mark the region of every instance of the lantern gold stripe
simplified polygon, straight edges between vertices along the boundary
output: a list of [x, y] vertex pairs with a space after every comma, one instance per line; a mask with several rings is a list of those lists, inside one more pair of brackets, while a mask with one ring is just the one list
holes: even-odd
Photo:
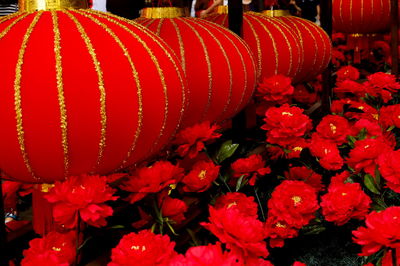
[[0, 39], [2, 39], [11, 29], [13, 27], [21, 20], [27, 17], [30, 14], [25, 14], [21, 15], [21, 16], [17, 18], [0, 33]]
[[[244, 88], [243, 92], [241, 96], [240, 102], [235, 106], [234, 112], [236, 113], [241, 105], [243, 101], [245, 93], [247, 92], [248, 84], [248, 74], [245, 63], [244, 59], [239, 49], [230, 37], [231, 35], [233, 39], [234, 38], [233, 35], [225, 34], [226, 39], [230, 42], [235, 49], [240, 58], [242, 64], [242, 68], [244, 75]], [[226, 29], [217, 26], [212, 23], [210, 23], [206, 22], [207, 25], [212, 28], [222, 33]], [[235, 38], [238, 39], [240, 38]]]
[[279, 58], [279, 54], [277, 48], [277, 46], [272, 34], [271, 33], [268, 29], [262, 22], [260, 17], [258, 16], [253, 15], [252, 18], [259, 23], [259, 24], [264, 30], [268, 35], [269, 37], [272, 41], [275, 58], [275, 75], [278, 74]]
[[257, 60], [259, 73], [258, 74], [257, 79], [260, 79], [263, 67], [262, 62], [262, 51], [260, 41], [258, 34], [250, 20], [249, 20], [247, 16], [243, 16], [243, 18], [247, 23], [247, 24], [252, 32], [254, 37], [255, 37], [257, 49]]
[[186, 67], [185, 54], [185, 50], [183, 42], [183, 39], [179, 28], [176, 23], [172, 18], [170, 21], [176, 32], [178, 39], [179, 46], [180, 52], [180, 57], [182, 66], [185, 74], [186, 74]]
[[62, 66], [62, 61], [60, 41], [60, 34], [57, 14], [55, 11], [51, 11], [51, 15], [53, 23], [54, 41], [55, 62], [57, 85], [58, 97], [60, 116], [60, 123], [62, 142], [64, 161], [64, 176], [67, 177], [69, 169], [69, 156], [68, 139], [68, 135], [67, 113], [64, 94], [64, 90]]
[[8, 20], [10, 20], [18, 16], [26, 17], [29, 14], [24, 13], [22, 14], [19, 12], [15, 12], [17, 13], [13, 13], [2, 17], [0, 17], [0, 23], [2, 23]]
[[361, 17], [360, 21], [362, 26], [364, 22], [363, 23], [364, 17], [364, 1], [362, 0], [361, 3], [361, 12], [360, 10], [361, 14], [360, 12]]
[[[349, 28], [352, 28], [353, 22], [353, 16], [352, 12], [353, 10], [353, 2], [354, 1], [350, 0], [350, 8], [349, 21], [350, 23]], [[360, 0], [362, 1], [364, 0]]]
[[198, 32], [193, 26], [186, 22], [184, 18], [176, 18], [182, 21], [185, 25], [189, 27], [196, 36], [200, 43], [203, 49], [204, 55], [206, 61], [208, 74], [208, 96], [207, 103], [206, 105], [201, 119], [204, 119], [211, 105], [212, 91], [213, 82], [212, 75], [212, 70], [210, 58], [204, 41], [202, 37]]
[[[175, 61], [172, 57], [171, 54], [164, 46], [160, 41], [152, 36], [153, 34], [149, 32], [149, 30], [142, 25], [133, 21], [123, 18], [117, 16], [110, 13], [106, 15], [101, 12], [89, 9], [84, 11], [95, 14], [109, 21], [122, 28], [138, 40], [139, 38], [134, 32], [120, 22], [121, 20], [129, 24], [134, 26], [143, 33], [145, 34], [155, 42], [156, 42], [159, 47], [163, 50], [165, 54], [173, 65], [175, 69], [178, 74], [181, 85], [182, 99], [182, 107], [181, 107], [179, 120], [176, 127], [175, 132], [178, 130], [181, 124], [185, 109], [185, 107], [189, 100], [186, 93], [190, 94], [190, 91], [188, 89], [185, 93], [185, 84], [183, 76], [181, 74]], [[171, 138], [175, 135], [173, 134]]]
[[94, 168], [98, 166], [102, 159], [104, 150], [106, 143], [107, 118], [106, 107], [106, 90], [104, 84], [103, 74], [100, 63], [97, 58], [97, 56], [90, 39], [87, 34], [85, 30], [81, 24], [71, 13], [71, 11], [59, 11], [66, 14], [75, 24], [81, 36], [85, 43], [87, 49], [93, 61], [94, 66], [98, 79], [98, 87], [100, 95], [100, 110], [101, 126], [98, 157], [96, 164]]
[[[98, 15], [101, 17], [105, 18], [110, 21], [119, 26], [125, 30], [133, 36], [142, 45], [149, 55], [155, 66], [158, 72], [161, 83], [162, 84], [165, 102], [164, 107], [164, 116], [162, 124], [160, 131], [160, 133], [150, 150], [151, 152], [158, 143], [159, 140], [162, 136], [166, 126], [166, 122], [168, 118], [168, 95], [166, 86], [165, 79], [163, 72], [156, 58], [151, 50], [148, 46], [140, 37], [127, 27], [115, 20], [110, 18], [107, 18], [107, 16], [102, 16], [101, 13], [97, 12], [89, 11], [85, 11], [88, 12], [93, 13]], [[127, 162], [129, 158], [129, 157], [125, 160], [124, 160], [123, 164], [124, 166]], [[135, 23], [134, 25], [136, 26], [139, 24]], [[146, 29], [142, 31], [147, 31], [147, 29]], [[129, 151], [132, 152], [133, 150]], [[120, 19], [122, 18], [117, 18]]]
[[[340, 0], [339, 11], [341, 23], [342, 24], [344, 23], [343, 16], [343, 10], [342, 12], [343, 4], [343, 0]], [[339, 0], [335, 0], [337, 1]], [[333, 17], [335, 17], [334, 15]]]
[[[323, 40], [324, 38], [323, 34], [325, 37], [329, 39], [329, 38], [325, 32], [320, 27], [313, 23], [308, 21], [305, 21], [312, 27], [313, 27], [319, 36], [318, 35], [318, 39]], [[322, 63], [327, 61], [327, 55], [328, 57], [330, 56], [327, 52], [327, 47], [325, 42], [324, 41], [322, 42], [323, 46], [323, 57], [321, 61]], [[314, 66], [315, 68], [315, 65]]]
[[134, 139], [128, 152], [127, 158], [131, 157], [131, 152], [136, 149], [137, 142], [142, 130], [143, 124], [143, 108], [142, 89], [140, 81], [139, 75], [128, 50], [126, 47], [118, 37], [107, 25], [103, 23], [93, 16], [88, 14], [88, 12], [84, 12], [76, 10], [75, 12], [80, 14], [90, 19], [95, 23], [101, 27], [111, 36], [121, 49], [129, 64], [131, 68], [137, 90], [138, 106], [138, 125], [135, 134]]
[[35, 175], [32, 168], [26, 149], [25, 142], [25, 134], [23, 126], [23, 117], [21, 91], [22, 67], [24, 59], [24, 55], [27, 47], [27, 44], [32, 33], [34, 28], [39, 20], [43, 12], [38, 11], [35, 16], [28, 28], [23, 38], [22, 44], [18, 54], [17, 64], [16, 65], [14, 87], [14, 101], [16, 117], [16, 124], [17, 136], [20, 147], [21, 155], [22, 153], [23, 160], [27, 169], [34, 179], [38, 179]]
[[[232, 70], [231, 66], [230, 61], [226, 53], [225, 49], [221, 43], [207, 28], [208, 27], [204, 27], [202, 23], [198, 23], [197, 25], [205, 30], [214, 40], [218, 45], [217, 45], [220, 49], [226, 62], [228, 67], [229, 77], [229, 84], [228, 99], [225, 104], [223, 110], [221, 114], [224, 114], [227, 110], [227, 109], [230, 104], [232, 96], [233, 77]], [[199, 20], [201, 19], [197, 19], [195, 20]]]
[[156, 32], [157, 35], [160, 36], [162, 25], [164, 21], [164, 19], [162, 18], [157, 20], [158, 24]]

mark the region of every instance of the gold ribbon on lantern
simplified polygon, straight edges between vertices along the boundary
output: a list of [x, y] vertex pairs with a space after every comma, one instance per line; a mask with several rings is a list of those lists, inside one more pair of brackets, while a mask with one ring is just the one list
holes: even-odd
[[262, 11], [262, 14], [267, 16], [270, 17], [276, 17], [289, 16], [291, 15], [289, 11], [290, 10], [282, 10], [279, 9], [275, 10], [266, 10]]
[[19, 0], [19, 10], [25, 12], [32, 12], [40, 10], [48, 10], [69, 9], [85, 9], [89, 8], [88, 3], [87, 1], [83, 0]]
[[151, 18], [155, 19], [160, 18], [170, 18], [185, 17], [186, 13], [184, 8], [172, 7], [148, 7], [150, 8], [145, 8], [142, 10], [141, 17], [146, 18]]

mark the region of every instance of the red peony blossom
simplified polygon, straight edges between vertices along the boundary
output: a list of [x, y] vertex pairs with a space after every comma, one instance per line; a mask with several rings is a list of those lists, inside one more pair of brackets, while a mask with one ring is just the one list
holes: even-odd
[[390, 143], [383, 137], [379, 137], [374, 139], [367, 139], [356, 141], [354, 145], [354, 149], [351, 150], [347, 162], [351, 168], [352, 168], [357, 172], [364, 170], [365, 173], [375, 176], [375, 169], [377, 165], [377, 160], [379, 156], [383, 153], [391, 151], [395, 147]]
[[364, 129], [366, 132], [366, 137], [368, 138], [380, 136], [383, 136], [383, 132], [381, 127], [378, 123], [377, 121], [373, 121], [365, 119], [359, 119], [351, 128], [351, 135], [355, 137]]
[[269, 216], [266, 222], [267, 237], [270, 238], [270, 245], [272, 248], [277, 247], [283, 247], [284, 245], [284, 240], [298, 236], [298, 229], [293, 227], [290, 225], [285, 221], [277, 216], [271, 215], [273, 216]]
[[298, 261], [295, 261], [292, 266], [308, 266], [306, 264]]
[[296, 141], [296, 142], [290, 144], [284, 147], [285, 154], [288, 159], [296, 158], [300, 158], [301, 152], [304, 150], [302, 149], [308, 148], [310, 144], [309, 144], [308, 140], [307, 140], [303, 138], [298, 138]]
[[148, 167], [143, 167], [138, 169], [126, 180], [120, 185], [121, 190], [122, 189], [130, 192], [134, 192], [127, 198], [132, 203], [140, 200], [148, 194], [151, 193], [156, 193], [167, 187], [171, 185], [176, 184], [182, 179], [183, 175], [183, 169], [176, 166], [167, 161], [159, 161]]
[[295, 87], [294, 91], [293, 96], [292, 96], [294, 100], [300, 103], [307, 104], [313, 104], [317, 101], [318, 95], [316, 92], [317, 91], [309, 91], [304, 84], [296, 84]]
[[315, 212], [319, 209], [316, 192], [314, 188], [301, 181], [296, 181], [286, 180], [279, 184], [272, 193], [270, 200], [268, 201], [269, 215], [278, 217], [292, 227], [299, 228], [308, 224], [311, 219], [315, 218]]
[[265, 167], [265, 162], [262, 158], [261, 155], [255, 154], [252, 155], [248, 157], [236, 160], [235, 162], [231, 164], [231, 167], [233, 171], [233, 176], [234, 178], [238, 178], [242, 176], [244, 176], [244, 178], [249, 178], [249, 184], [253, 186], [255, 185], [256, 180], [258, 176], [263, 176], [267, 174], [271, 173], [271, 169], [269, 167]]
[[334, 223], [339, 226], [343, 225], [348, 222], [352, 218], [361, 220], [364, 219], [367, 214], [371, 203], [371, 199], [362, 191], [360, 184], [356, 183], [331, 183], [328, 189], [328, 193], [321, 197], [321, 202], [322, 212], [326, 220]]
[[211, 187], [213, 181], [215, 181], [219, 174], [220, 166], [216, 166], [211, 160], [204, 160], [200, 161], [197, 161], [193, 166], [191, 171], [183, 178], [182, 182], [184, 185], [183, 190], [186, 192], [201, 192], [205, 191]]
[[341, 80], [343, 81], [339, 81], [334, 89], [335, 94], [336, 94], [343, 97], [346, 93], [350, 93], [355, 95], [356, 97], [361, 98], [359, 97], [364, 97], [366, 93], [366, 87], [362, 84], [359, 83], [352, 80]]
[[392, 99], [392, 93], [395, 93], [400, 90], [400, 84], [396, 82], [396, 77], [393, 75], [388, 74], [380, 72], [367, 76], [368, 80], [368, 81], [364, 83], [367, 89], [367, 93], [372, 96], [376, 97], [380, 97], [386, 103], [390, 100]]
[[158, 199], [159, 205], [160, 210], [163, 217], [167, 217], [168, 219], [172, 221], [176, 224], [180, 224], [185, 218], [184, 213], [187, 211], [188, 207], [184, 201], [177, 199], [172, 198], [166, 195], [159, 195]]
[[350, 66], [344, 66], [339, 69], [336, 73], [337, 77], [337, 82], [347, 80], [352, 80], [354, 81], [359, 79], [360, 73], [358, 69], [354, 67], [349, 65]]
[[362, 256], [368, 256], [373, 254], [380, 250], [383, 247], [396, 248], [400, 248], [400, 207], [394, 206], [396, 207], [390, 207], [380, 212], [376, 212], [374, 211], [367, 215], [365, 223], [366, 223], [366, 227], [360, 227], [356, 230], [352, 232], [354, 236], [353, 241], [358, 244], [363, 246], [362, 251], [359, 255]]
[[264, 76], [263, 82], [259, 84], [256, 90], [257, 96], [262, 97], [265, 101], [280, 104], [286, 103], [291, 95], [293, 94], [294, 90], [293, 86], [291, 84], [291, 78], [287, 77], [283, 75], [277, 75], [266, 78]]
[[347, 142], [347, 137], [350, 133], [350, 127], [349, 123], [346, 118], [336, 115], [326, 115], [321, 121], [316, 128], [317, 134], [322, 138], [332, 142], [338, 145], [340, 145]]
[[182, 157], [188, 155], [189, 158], [195, 158], [199, 152], [204, 149], [205, 143], [218, 138], [222, 135], [215, 132], [220, 128], [216, 125], [210, 125], [210, 122], [206, 121], [201, 123], [200, 123], [184, 129], [177, 134], [174, 143], [175, 144], [180, 146], [177, 149], [177, 153]]
[[227, 251], [223, 251], [220, 242], [218, 242], [214, 245], [210, 244], [206, 246], [200, 246], [192, 247], [187, 250], [184, 258], [179, 260], [179, 263], [173, 263], [169, 266], [205, 266], [209, 265], [228, 266], [242, 266], [243, 264], [238, 261], [239, 258], [234, 253]]
[[169, 265], [169, 262], [179, 255], [174, 250], [175, 243], [170, 241], [170, 238], [166, 235], [157, 235], [148, 230], [143, 230], [137, 233], [131, 233], [124, 236], [116, 247], [112, 250], [111, 261], [107, 266], [129, 266], [133, 264], [138, 265]]
[[400, 150], [395, 150], [397, 151], [391, 151], [383, 154], [379, 156], [377, 162], [379, 166], [379, 171], [383, 178], [387, 181], [386, 183], [388, 187], [397, 193], [400, 193], [400, 166], [399, 162], [400, 156]]
[[236, 208], [226, 208], [216, 209], [210, 206], [209, 209], [210, 212], [209, 223], [201, 223], [204, 227], [213, 233], [221, 242], [226, 244], [227, 248], [240, 256], [247, 258], [252, 258], [265, 257], [269, 254], [264, 240], [266, 236], [266, 232], [263, 223], [254, 217], [244, 215]]
[[40, 265], [49, 266], [67, 266], [73, 263], [75, 259], [76, 253], [76, 232], [71, 232], [63, 234], [56, 232], [51, 232], [42, 238], [36, 238], [30, 241], [29, 244], [30, 248], [23, 251], [24, 258], [21, 263], [22, 266], [36, 266]]
[[395, 105], [384, 106], [380, 109], [379, 122], [383, 127], [385, 129], [386, 129], [391, 126], [396, 126], [394, 127], [400, 128], [400, 103]]
[[17, 210], [17, 207], [18, 195], [23, 196], [25, 196], [31, 193], [32, 193], [32, 189], [33, 185], [31, 184], [24, 184], [19, 182], [4, 180], [1, 181], [2, 191], [2, 198], [5, 212], [12, 212]]
[[[371, 106], [365, 103], [351, 100], [352, 99], [343, 99], [339, 100], [336, 100], [332, 102], [331, 108], [331, 112], [337, 114], [343, 114], [346, 118], [359, 120], [364, 118], [365, 119], [373, 121], [377, 121], [379, 119], [379, 115], [377, 110]], [[344, 106], [347, 106], [347, 111], [344, 113]], [[358, 109], [357, 111], [353, 111], [354, 109]]]
[[338, 68], [339, 67], [344, 63], [346, 59], [343, 53], [343, 52], [340, 51], [336, 49], [333, 49], [332, 51], [332, 55], [331, 59], [333, 64]]
[[286, 179], [291, 180], [296, 180], [303, 181], [307, 184], [313, 187], [316, 191], [320, 191], [324, 189], [324, 185], [322, 183], [322, 177], [321, 175], [316, 173], [311, 169], [308, 168], [304, 166], [300, 167], [290, 167], [289, 170], [284, 173]]
[[[393, 263], [393, 257], [392, 250], [390, 249], [388, 250], [387, 250], [382, 258], [381, 262], [381, 266], [394, 266]], [[400, 248], [396, 248], [396, 257], [397, 265], [400, 265]]]
[[342, 184], [346, 182], [347, 180], [351, 175], [349, 171], [344, 171], [342, 172], [337, 174], [331, 178], [331, 184], [339, 183]]
[[258, 206], [254, 201], [254, 197], [250, 197], [246, 196], [246, 194], [238, 192], [230, 192], [225, 195], [223, 195], [217, 198], [214, 207], [217, 210], [224, 208], [228, 209], [229, 208], [234, 208], [238, 209], [241, 214], [245, 216], [250, 216], [256, 218], [258, 217], [257, 212], [258, 214]]
[[118, 197], [113, 196], [115, 190], [108, 186], [106, 177], [84, 175], [79, 176], [72, 176], [63, 182], [56, 182], [54, 186], [45, 197], [49, 202], [54, 203], [53, 212], [53, 216], [55, 221], [66, 228], [73, 228], [77, 226], [77, 215], [79, 214], [83, 221], [84, 221], [90, 225], [97, 227], [105, 226], [107, 222], [106, 222], [105, 218], [113, 214], [112, 208], [105, 204], [106, 201], [116, 200]]
[[296, 107], [291, 107], [287, 104], [285, 104], [280, 107], [272, 107], [266, 112], [264, 121], [267, 123], [262, 126], [262, 129], [267, 130], [267, 141], [272, 144], [277, 144], [283, 146], [294, 143], [296, 143], [298, 139], [302, 137], [310, 130], [312, 126], [311, 121], [309, 117], [303, 114], [303, 109]]
[[344, 163], [343, 159], [340, 155], [336, 144], [321, 138], [319, 135], [314, 133], [311, 140], [310, 148], [311, 154], [319, 158], [319, 162], [322, 167], [328, 170], [338, 170], [342, 168]]

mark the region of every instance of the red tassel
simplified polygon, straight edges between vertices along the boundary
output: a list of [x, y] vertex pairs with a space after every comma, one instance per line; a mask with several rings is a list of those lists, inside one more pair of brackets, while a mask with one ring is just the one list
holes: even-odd
[[52, 204], [47, 201], [44, 197], [48, 192], [53, 185], [49, 184], [39, 184], [34, 186], [32, 198], [33, 216], [33, 226], [34, 230], [37, 234], [44, 235], [51, 231], [55, 230], [55, 226], [52, 213], [53, 209]]

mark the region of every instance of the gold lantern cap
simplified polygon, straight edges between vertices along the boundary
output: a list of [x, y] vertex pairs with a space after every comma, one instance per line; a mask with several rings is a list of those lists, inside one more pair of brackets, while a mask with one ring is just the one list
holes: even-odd
[[42, 10], [49, 10], [70, 9], [88, 9], [89, 7], [87, 0], [19, 0], [19, 10], [23, 12], [32, 12]]
[[273, 9], [269, 10], [265, 10], [261, 12], [262, 14], [267, 16], [270, 17], [278, 17], [287, 16], [291, 16], [291, 15], [289, 11], [290, 10]]
[[218, 14], [228, 14], [228, 6], [224, 5], [219, 5], [218, 7], [217, 5], [216, 12]]
[[187, 12], [186, 12], [185, 8], [173, 7], [150, 7], [142, 9], [141, 16], [143, 18], [169, 18], [186, 17]]

